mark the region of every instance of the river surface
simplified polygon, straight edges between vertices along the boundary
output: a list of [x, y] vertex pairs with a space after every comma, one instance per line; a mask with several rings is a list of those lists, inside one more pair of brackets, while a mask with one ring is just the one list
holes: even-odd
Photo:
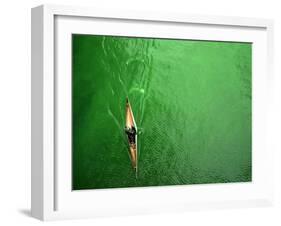
[[[251, 62], [252, 46], [248, 43], [220, 42], [119, 37], [86, 35], [72, 35], [72, 80], [73, 92], [72, 97], [73, 107], [72, 111], [73, 135], [73, 189], [113, 188], [143, 186], [238, 182], [251, 181]], [[138, 171], [137, 176], [132, 168], [128, 151], [128, 143], [124, 132], [126, 96], [130, 101], [138, 129]]]

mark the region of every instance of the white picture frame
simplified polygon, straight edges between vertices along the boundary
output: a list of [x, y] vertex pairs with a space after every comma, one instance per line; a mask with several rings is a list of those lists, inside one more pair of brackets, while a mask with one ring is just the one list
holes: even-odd
[[[171, 211], [182, 211], [193, 209], [247, 207], [271, 205], [273, 201], [272, 152], [265, 140], [268, 133], [266, 119], [270, 113], [268, 104], [271, 100], [271, 93], [273, 81], [272, 65], [273, 61], [273, 21], [265, 19], [173, 14], [162, 14], [150, 12], [128, 12], [93, 9], [89, 8], [51, 5], [44, 5], [32, 9], [32, 187], [31, 213], [34, 217], [43, 220], [136, 214]], [[72, 33], [99, 34], [177, 38], [201, 40], [245, 41], [254, 43], [253, 58], [253, 181], [249, 183], [238, 183], [203, 185], [189, 185], [141, 188], [115, 189], [78, 191], [72, 192], [71, 187], [71, 153], [69, 149], [71, 126], [69, 122], [71, 72], [70, 67], [71, 62], [69, 38]], [[188, 29], [188, 37], [183, 31]]]

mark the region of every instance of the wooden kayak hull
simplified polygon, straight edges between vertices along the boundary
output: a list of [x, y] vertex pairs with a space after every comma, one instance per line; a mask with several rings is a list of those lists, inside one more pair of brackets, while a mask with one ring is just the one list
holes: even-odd
[[129, 154], [131, 161], [132, 166], [135, 171], [137, 172], [137, 160], [138, 162], [137, 153], [138, 155], [137, 148], [137, 128], [132, 110], [132, 109], [129, 101], [127, 97], [126, 102], [126, 117], [125, 133], [126, 133], [129, 146]]

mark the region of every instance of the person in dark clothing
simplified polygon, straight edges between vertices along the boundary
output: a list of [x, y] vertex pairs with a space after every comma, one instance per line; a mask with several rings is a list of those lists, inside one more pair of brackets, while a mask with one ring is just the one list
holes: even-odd
[[134, 126], [130, 127], [125, 127], [125, 133], [127, 134], [128, 138], [130, 144], [135, 144], [136, 132], [136, 130]]

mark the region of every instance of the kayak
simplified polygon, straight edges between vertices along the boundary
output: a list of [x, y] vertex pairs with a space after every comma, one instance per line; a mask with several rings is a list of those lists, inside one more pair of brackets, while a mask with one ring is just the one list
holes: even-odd
[[126, 123], [125, 128], [125, 132], [128, 140], [129, 148], [129, 154], [131, 161], [132, 166], [136, 173], [137, 173], [137, 132], [137, 128], [132, 110], [129, 100], [126, 97], [126, 112], [125, 119]]

